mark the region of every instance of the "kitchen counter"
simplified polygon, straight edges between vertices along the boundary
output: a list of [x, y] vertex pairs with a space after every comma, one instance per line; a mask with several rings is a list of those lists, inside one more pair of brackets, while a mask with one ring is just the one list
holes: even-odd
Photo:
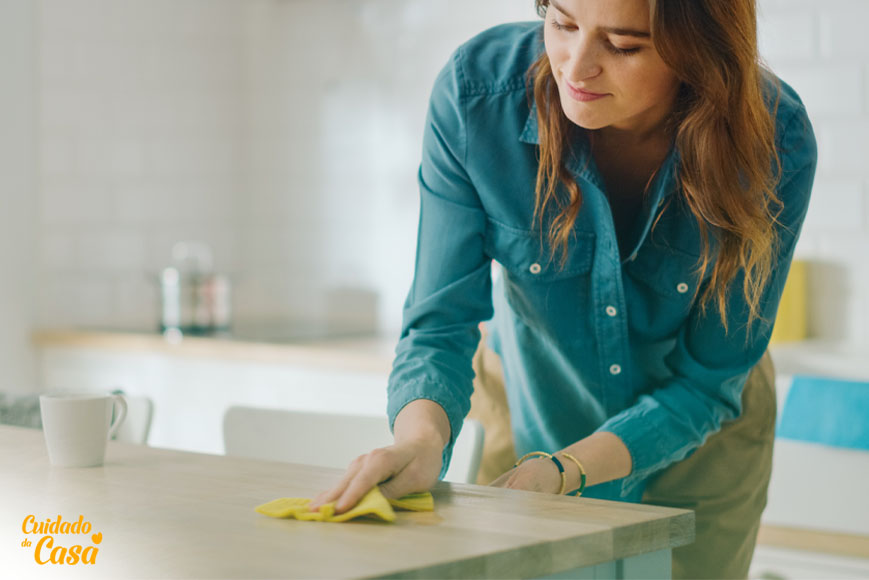
[[168, 355], [174, 357], [191, 357], [273, 364], [299, 364], [351, 371], [370, 372], [389, 372], [398, 338], [384, 335], [340, 336], [329, 338], [302, 338], [294, 340], [270, 341], [243, 338], [186, 336], [178, 339], [168, 338], [159, 333], [105, 330], [71, 329], [47, 329], [34, 332], [32, 339], [37, 348], [93, 349], [119, 352]]
[[387, 403], [386, 389], [396, 340], [381, 336], [336, 336], [329, 338], [301, 338], [283, 342], [233, 338], [185, 337], [175, 342], [155, 333], [71, 329], [67, 330], [43, 330], [35, 333], [33, 339], [38, 355], [40, 382], [35, 390], [42, 391], [104, 392], [120, 389], [129, 396], [149, 399], [154, 409], [148, 443], [160, 447], [208, 453], [223, 453], [223, 417], [231, 406], [274, 408], [306, 412], [383, 416]]
[[[374, 335], [305, 337], [264, 340], [253, 335], [249, 338], [245, 336], [207, 337], [189, 336], [175, 340], [154, 332], [81, 329], [45, 329], [33, 332], [33, 343], [39, 348], [49, 347], [95, 349], [126, 352], [157, 353], [180, 357], [211, 357], [219, 359], [268, 363], [300, 363], [371, 372], [388, 372], [391, 367], [398, 335]], [[778, 373], [785, 375], [804, 374], [817, 374], [856, 379], [869, 379], [869, 360], [866, 356], [867, 347], [833, 341], [807, 340], [799, 342], [775, 344], [769, 348]]]
[[[41, 431], [0, 426], [0, 470], [4, 475], [4, 502], [0, 502], [0, 557], [3, 571], [16, 578], [37, 577], [130, 578], [531, 578], [556, 574], [562, 578], [670, 578], [670, 549], [694, 541], [694, 515], [692, 511], [439, 481], [432, 490], [435, 512], [397, 512], [394, 524], [364, 518], [341, 524], [266, 518], [253, 510], [255, 506], [279, 497], [311, 497], [334, 483], [341, 471], [311, 466], [181, 452], [109, 442], [105, 466], [93, 468], [56, 468], [49, 465]], [[75, 522], [80, 515], [93, 526], [86, 534], [54, 534], [54, 545], [99, 547], [94, 565], [35, 564], [35, 547], [45, 534], [23, 534], [22, 523], [30, 514], [39, 522], [49, 518]]]

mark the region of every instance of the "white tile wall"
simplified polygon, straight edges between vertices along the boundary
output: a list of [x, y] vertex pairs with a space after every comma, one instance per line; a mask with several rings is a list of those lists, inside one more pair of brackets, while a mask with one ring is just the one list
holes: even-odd
[[[415, 178], [428, 93], [435, 75], [455, 46], [476, 32], [499, 22], [534, 18], [533, 0], [42, 0], [40, 15], [40, 115], [39, 324], [150, 326], [156, 318], [156, 292], [149, 276], [166, 263], [173, 240], [199, 238], [214, 244], [218, 267], [234, 274], [237, 319], [268, 322], [328, 314], [330, 288], [377, 294], [380, 326], [393, 331], [399, 325], [401, 305], [412, 275], [418, 203]], [[868, 264], [859, 258], [869, 251], [869, 143], [869, 46], [860, 26], [869, 18], [869, 4], [862, 0], [760, 0], [760, 41], [765, 61], [804, 97], [821, 145], [820, 171], [798, 256], [819, 262], [818, 270], [839, 276], [816, 282], [809, 322], [815, 335], [869, 341]]]
[[246, 2], [223, 0], [43, 0], [38, 15], [40, 105], [38, 135], [40, 146], [38, 284], [37, 326], [81, 325], [153, 328], [157, 319], [157, 292], [152, 276], [168, 262], [173, 241], [198, 237], [216, 246], [218, 267], [235, 272], [238, 229], [237, 208], [242, 202], [242, 145], [245, 33], [242, 25]]
[[32, 0], [9, 0], [0, 3], [0, 237], [0, 349], [0, 367], [3, 373], [1, 389], [5, 391], [29, 391], [36, 382], [36, 364], [29, 337], [36, 305], [34, 286], [37, 232], [34, 223], [37, 210], [35, 201], [37, 149], [35, 129], [37, 73], [33, 65], [36, 59], [36, 45], [34, 41], [35, 9]]
[[863, 0], [760, 0], [760, 40], [763, 53], [771, 67], [801, 95], [812, 120], [819, 143], [819, 167], [811, 204], [796, 256], [810, 261], [809, 308], [809, 333], [815, 337], [846, 340], [869, 346], [869, 262], [865, 258], [869, 250], [869, 144], [869, 92], [866, 85], [869, 72], [869, 39], [859, 25], [869, 17], [869, 4]]

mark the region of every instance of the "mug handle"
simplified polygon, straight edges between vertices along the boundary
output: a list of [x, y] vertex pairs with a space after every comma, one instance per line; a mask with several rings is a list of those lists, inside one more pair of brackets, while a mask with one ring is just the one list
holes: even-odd
[[115, 416], [108, 433], [108, 439], [112, 439], [127, 416], [127, 403], [123, 396], [116, 394], [112, 394], [113, 402], [113, 409], [119, 407], [119, 411]]

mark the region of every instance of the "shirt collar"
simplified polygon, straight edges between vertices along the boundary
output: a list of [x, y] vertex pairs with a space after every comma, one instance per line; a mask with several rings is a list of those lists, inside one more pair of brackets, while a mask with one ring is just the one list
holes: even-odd
[[[604, 190], [602, 179], [595, 167], [590, 153], [587, 140], [576, 144], [566, 162], [566, 168], [577, 178], [581, 178], [590, 183], [602, 191]], [[539, 146], [539, 129], [536, 103], [532, 101], [527, 119], [519, 138], [520, 142]]]
[[[604, 187], [601, 177], [591, 157], [587, 140], [583, 142], [574, 148], [574, 153], [568, 160], [566, 164], [567, 168], [575, 177], [583, 179], [603, 191]], [[673, 146], [659, 169], [660, 177], [656, 179], [659, 191], [652, 192], [655, 202], [659, 202], [674, 191], [675, 187], [667, 187], [667, 182], [676, 178], [675, 170], [679, 162], [679, 155], [677, 149]], [[528, 144], [539, 145], [539, 132], [536, 102], [532, 101], [526, 123], [519, 137], [519, 141]]]
[[524, 143], [530, 144], [539, 145], [539, 141], [537, 117], [537, 107], [535, 102], [531, 103], [530, 111], [523, 130], [520, 135], [519, 140]]

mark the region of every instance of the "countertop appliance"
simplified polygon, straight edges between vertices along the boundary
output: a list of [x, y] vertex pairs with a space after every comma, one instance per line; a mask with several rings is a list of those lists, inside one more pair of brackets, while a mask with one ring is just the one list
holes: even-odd
[[175, 244], [172, 249], [172, 263], [160, 272], [161, 300], [161, 311], [160, 330], [165, 334], [212, 335], [228, 332], [231, 327], [231, 285], [228, 277], [215, 272], [213, 266], [213, 254], [209, 245], [199, 241], [182, 241]]

